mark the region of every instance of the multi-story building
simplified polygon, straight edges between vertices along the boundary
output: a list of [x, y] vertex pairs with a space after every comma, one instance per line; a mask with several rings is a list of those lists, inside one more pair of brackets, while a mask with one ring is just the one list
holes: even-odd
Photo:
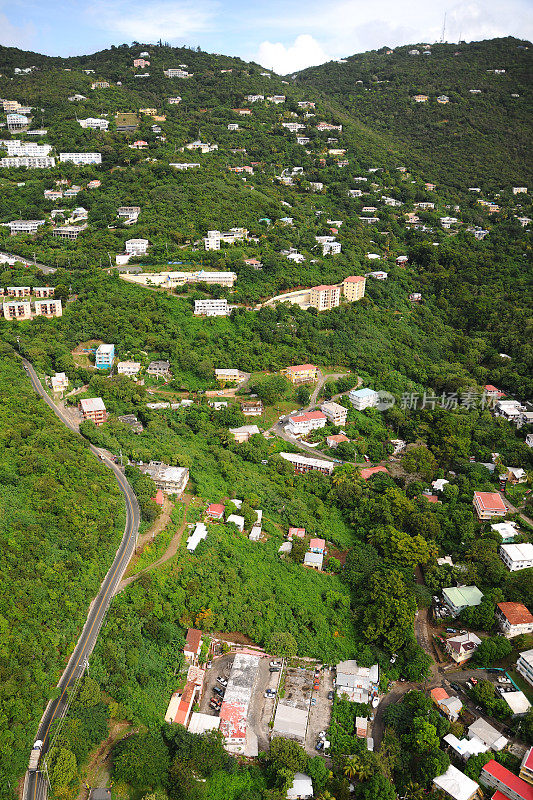
[[45, 225], [45, 220], [15, 220], [8, 223], [11, 235], [22, 233], [34, 234], [40, 226]]
[[493, 492], [474, 492], [473, 503], [475, 510], [480, 521], [490, 520], [494, 517], [504, 517], [507, 512], [507, 508], [500, 494]]
[[150, 66], [150, 61], [146, 60], [143, 58], [137, 58], [133, 60], [133, 66], [136, 68], [144, 68]]
[[311, 364], [301, 364], [303, 365], [290, 366], [281, 371], [282, 374], [289, 379], [289, 381], [295, 385], [316, 381], [318, 370], [316, 366]]
[[93, 421], [95, 425], [100, 426], [104, 424], [107, 420], [107, 413], [104, 402], [101, 398], [90, 398], [86, 399], [81, 399], [79, 403], [79, 407], [85, 421], [89, 420]]
[[139, 362], [129, 361], [118, 362], [117, 369], [117, 374], [122, 374], [128, 376], [133, 376], [137, 375], [141, 368], [141, 364]]
[[287, 425], [287, 429], [293, 436], [301, 435], [305, 435], [314, 430], [324, 427], [327, 422], [327, 418], [325, 414], [320, 411], [310, 411], [290, 416]]
[[192, 77], [193, 74], [184, 69], [180, 68], [170, 68], [163, 71], [166, 78], [180, 78], [184, 79], [185, 78]]
[[60, 162], [68, 162], [76, 164], [74, 165], [97, 164], [101, 164], [102, 160], [102, 156], [101, 153], [95, 152], [65, 152], [59, 154]]
[[281, 458], [293, 464], [296, 473], [303, 474], [312, 471], [319, 471], [324, 474], [331, 475], [335, 466], [334, 462], [306, 456], [299, 454], [287, 453], [281, 452], [279, 454]]
[[36, 316], [44, 316], [50, 318], [62, 316], [62, 304], [60, 299], [48, 298], [50, 299], [36, 300], [34, 304]]
[[227, 316], [231, 313], [231, 309], [228, 305], [227, 299], [207, 299], [195, 300], [194, 315], [200, 315], [209, 317], [218, 316]]
[[242, 401], [241, 406], [241, 410], [244, 416], [261, 416], [264, 410], [262, 400], [252, 400], [250, 401]]
[[3, 303], [3, 315], [6, 320], [27, 320], [32, 318], [31, 305], [30, 301], [18, 300], [14, 299]]
[[352, 389], [349, 393], [349, 399], [356, 410], [361, 411], [367, 408], [371, 408], [376, 407], [379, 401], [379, 393], [368, 388], [363, 388], [361, 389]]
[[215, 369], [215, 376], [217, 381], [228, 382], [237, 382], [241, 380], [242, 373], [236, 368], [221, 368], [219, 369]]
[[140, 214], [141, 208], [137, 206], [122, 206], [117, 209], [117, 217], [124, 217], [128, 218], [133, 216], [137, 216]]
[[321, 410], [326, 416], [331, 423], [337, 426], [343, 426], [346, 424], [348, 411], [345, 407], [335, 402], [327, 401], [321, 405]]
[[26, 115], [18, 113], [7, 113], [7, 124], [8, 128], [11, 132], [19, 130], [23, 130], [28, 127], [30, 122], [31, 118]]
[[130, 239], [125, 242], [125, 253], [129, 255], [137, 256], [146, 254], [148, 249], [149, 242], [145, 239]]
[[150, 461], [148, 465], [140, 466], [140, 471], [150, 476], [158, 488], [170, 494], [175, 494], [180, 497], [185, 488], [189, 478], [189, 470], [184, 467], [178, 467], [170, 466], [158, 461]]
[[94, 81], [91, 85], [91, 89], [104, 88], [109, 88], [110, 85], [108, 81], [98, 80], [99, 81]]
[[520, 778], [528, 783], [533, 785], [533, 746], [524, 754], [521, 764], [520, 769]]
[[7, 286], [7, 297], [14, 297], [18, 298], [25, 297], [31, 297], [31, 287], [27, 286]]
[[115, 348], [114, 344], [100, 344], [96, 350], [95, 359], [95, 365], [97, 369], [110, 369], [113, 364], [115, 353]]
[[496, 615], [499, 625], [504, 634], [508, 639], [519, 635], [533, 633], [533, 616], [524, 604], [516, 602], [502, 602], [497, 604]]
[[456, 663], [463, 663], [471, 658], [482, 641], [473, 633], [466, 633], [464, 634], [459, 634], [446, 640], [445, 645], [445, 649]]
[[343, 295], [348, 302], [352, 302], [360, 300], [365, 294], [366, 278], [363, 276], [349, 276], [343, 280], [342, 285]]
[[69, 225], [65, 226], [59, 226], [53, 229], [52, 233], [54, 237], [59, 238], [71, 240], [76, 240], [80, 234], [87, 228], [87, 224], [79, 226], [73, 226]]
[[339, 306], [341, 290], [339, 285], [319, 285], [310, 289], [310, 305], [319, 311], [332, 309]]
[[46, 286], [44, 287], [34, 287], [33, 293], [36, 298], [44, 298], [53, 297], [55, 291], [55, 287]]
[[107, 131], [109, 126], [109, 121], [105, 119], [101, 118], [85, 118], [78, 121], [81, 127], [85, 129], [90, 129]]
[[520, 653], [516, 666], [517, 671], [527, 680], [529, 684], [533, 686], [533, 649], [531, 649]]
[[533, 567], [533, 543], [528, 542], [524, 543], [501, 544], [500, 548], [500, 557], [507, 568], [511, 571], [517, 571], [528, 568]]
[[147, 374], [154, 377], [158, 378], [162, 377], [163, 378], [170, 376], [170, 362], [166, 360], [156, 360], [150, 362], [147, 368]]
[[23, 142], [19, 140], [4, 140], [2, 143], [2, 148], [7, 150], [8, 156], [46, 157], [49, 156], [52, 146], [49, 144], [44, 144], [40, 145], [33, 142]]
[[483, 597], [483, 593], [475, 586], [464, 586], [460, 587], [447, 587], [442, 590], [444, 603], [448, 609], [451, 616], [455, 617], [465, 608], [479, 605]]
[[481, 784], [495, 791], [493, 797], [497, 800], [533, 800], [533, 786], [520, 778], [494, 759], [483, 766], [479, 779]]

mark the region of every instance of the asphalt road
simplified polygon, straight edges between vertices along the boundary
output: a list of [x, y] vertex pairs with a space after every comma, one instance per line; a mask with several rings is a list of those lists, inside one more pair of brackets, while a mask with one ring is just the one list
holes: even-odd
[[8, 257], [9, 258], [14, 258], [22, 262], [31, 264], [45, 274], [51, 274], [55, 272], [56, 268], [51, 267], [41, 264], [37, 262], [34, 263], [32, 259], [29, 259], [19, 255], [4, 252], [0, 252], [0, 254]]
[[[131, 487], [118, 467], [106, 457], [101, 457], [100, 451], [91, 444], [91, 450], [112, 470], [125, 497], [127, 514], [124, 534], [112, 564], [105, 577], [96, 598], [91, 603], [85, 625], [65, 670], [58, 684], [58, 697], [48, 703], [34, 740], [43, 740], [42, 752], [43, 756], [50, 746], [50, 732], [53, 721], [63, 716], [67, 708], [68, 696], [68, 689], [73, 687], [84, 671], [86, 662], [94, 647], [108, 608], [118, 585], [134, 552], [138, 534], [140, 515], [138, 503]], [[27, 772], [24, 788], [23, 800], [45, 800], [47, 796], [47, 783], [42, 772]], [[77, 429], [56, 406], [43, 388], [38, 377], [30, 363], [23, 358], [23, 364], [34, 389], [67, 427], [77, 434]]]

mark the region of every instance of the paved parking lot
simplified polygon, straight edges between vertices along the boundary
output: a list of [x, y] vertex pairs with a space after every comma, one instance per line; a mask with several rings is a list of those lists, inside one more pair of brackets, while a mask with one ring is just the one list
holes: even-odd
[[334, 671], [330, 669], [321, 670], [319, 677], [320, 685], [318, 690], [312, 692], [312, 698], [316, 699], [316, 705], [311, 705], [310, 708], [305, 745], [306, 752], [310, 755], [316, 755], [317, 751], [315, 749], [319, 732], [327, 730], [330, 723], [332, 704], [332, 700], [328, 700], [328, 693], [333, 690]]
[[257, 737], [258, 743], [258, 751], [268, 751], [270, 744], [270, 731], [269, 724], [272, 718], [276, 700], [276, 697], [267, 699], [264, 695], [266, 689], [271, 688], [277, 692], [280, 678], [282, 672], [270, 673], [269, 668], [270, 658], [266, 657], [261, 659], [251, 702], [249, 707], [248, 720], [249, 727], [253, 730]]
[[210, 700], [213, 695], [213, 689], [217, 684], [217, 677], [220, 676], [228, 679], [230, 674], [232, 665], [234, 660], [234, 654], [230, 653], [222, 656], [214, 657], [212, 668], [206, 671], [202, 697], [200, 703], [200, 711], [206, 714], [219, 715], [209, 707]]

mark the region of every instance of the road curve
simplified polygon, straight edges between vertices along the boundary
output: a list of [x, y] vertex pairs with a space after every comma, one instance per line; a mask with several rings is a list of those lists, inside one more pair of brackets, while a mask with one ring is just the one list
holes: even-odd
[[[65, 670], [58, 683], [58, 697], [49, 702], [41, 720], [35, 739], [43, 742], [42, 753], [45, 754], [50, 745], [51, 724], [65, 713], [68, 699], [67, 690], [72, 687], [84, 672], [86, 660], [92, 652], [108, 608], [136, 546], [140, 519], [140, 513], [137, 500], [127, 480], [115, 464], [106, 457], [101, 457], [100, 451], [91, 445], [91, 449], [114, 473], [116, 479], [125, 497], [127, 514], [124, 534], [112, 564], [103, 581], [97, 596], [90, 605], [87, 620]], [[23, 800], [47, 800], [47, 783], [42, 772], [27, 772], [24, 785]], [[54, 403], [43, 388], [35, 371], [29, 362], [23, 358], [23, 364], [34, 389], [67, 427], [74, 432], [79, 432]]]

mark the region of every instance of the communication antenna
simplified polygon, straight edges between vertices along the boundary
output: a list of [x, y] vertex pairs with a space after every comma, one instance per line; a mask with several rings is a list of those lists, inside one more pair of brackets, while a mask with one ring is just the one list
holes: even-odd
[[444, 14], [443, 25], [441, 37], [440, 43], [444, 43], [445, 38], [446, 22], [446, 12]]

